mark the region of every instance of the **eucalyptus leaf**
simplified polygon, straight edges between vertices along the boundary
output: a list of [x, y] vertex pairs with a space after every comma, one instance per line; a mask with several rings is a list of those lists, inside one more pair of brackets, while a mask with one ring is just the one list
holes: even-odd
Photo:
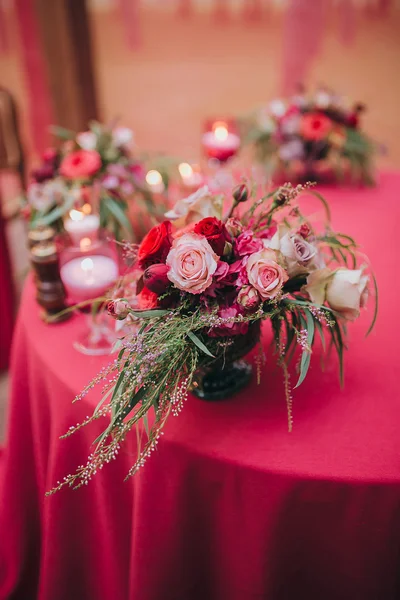
[[204, 353], [209, 356], [213, 358], [215, 358], [214, 356], [208, 349], [204, 344], [198, 337], [197, 335], [190, 331], [186, 334], [196, 346]]

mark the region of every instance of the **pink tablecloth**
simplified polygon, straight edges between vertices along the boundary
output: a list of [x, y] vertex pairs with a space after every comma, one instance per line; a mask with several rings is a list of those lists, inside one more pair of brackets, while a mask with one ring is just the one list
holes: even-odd
[[294, 432], [288, 435], [281, 375], [271, 359], [259, 387], [254, 384], [230, 400], [213, 404], [190, 398], [180, 416], [171, 420], [159, 449], [136, 478], [125, 484], [121, 481], [133, 459], [134, 434], [126, 451], [81, 491], [68, 490], [44, 499], [45, 490], [84, 461], [101, 424], [61, 442], [58, 436], [92, 411], [97, 396], [71, 406], [73, 396], [105, 362], [82, 356], [72, 348], [72, 342], [83, 325], [82, 317], [51, 327], [40, 322], [31, 284], [25, 288], [14, 345], [10, 413], [0, 499], [0, 598], [52, 600], [90, 599], [103, 600], [285, 600], [295, 598], [334, 600], [394, 600], [400, 598], [400, 416], [397, 344], [399, 338], [397, 256], [400, 175], [385, 174], [378, 190], [328, 190], [336, 228], [354, 234], [373, 261], [381, 290], [381, 312], [375, 332], [365, 341], [367, 315], [350, 329], [350, 349], [347, 354], [345, 390], [340, 391], [335, 364], [328, 365], [321, 374], [317, 349], [307, 381], [294, 394]]
[[13, 285], [9, 255], [6, 237], [5, 225], [5, 221], [1, 213], [1, 205], [0, 208], [0, 372], [8, 367], [11, 342], [15, 314], [14, 303]]

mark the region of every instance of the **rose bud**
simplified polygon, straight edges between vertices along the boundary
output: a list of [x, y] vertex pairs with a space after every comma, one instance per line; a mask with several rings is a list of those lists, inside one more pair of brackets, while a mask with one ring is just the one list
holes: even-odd
[[227, 221], [225, 225], [225, 227], [231, 237], [234, 238], [238, 237], [243, 231], [243, 226], [239, 220], [231, 217]]
[[256, 289], [250, 285], [247, 285], [242, 288], [239, 293], [237, 299], [238, 304], [240, 304], [244, 309], [248, 310], [252, 310], [256, 309], [259, 305], [261, 300], [259, 295]]
[[232, 194], [234, 199], [237, 204], [243, 202], [247, 201], [249, 196], [249, 192], [248, 187], [244, 184], [238, 184], [233, 190]]
[[128, 301], [121, 299], [117, 299], [110, 301], [107, 305], [107, 311], [109, 315], [119, 320], [123, 320], [128, 316], [130, 307]]
[[273, 205], [275, 205], [275, 207], [280, 206], [282, 206], [287, 203], [288, 199], [286, 194], [283, 192], [279, 192], [278, 190], [278, 193], [274, 196]]
[[171, 283], [167, 276], [169, 270], [168, 266], [162, 263], [158, 263], [150, 266], [144, 271], [143, 277], [143, 281], [146, 288], [158, 295], [162, 295], [167, 289]]
[[311, 232], [311, 228], [310, 227], [307, 223], [303, 223], [300, 227], [297, 232], [299, 235], [305, 239], [310, 236]]

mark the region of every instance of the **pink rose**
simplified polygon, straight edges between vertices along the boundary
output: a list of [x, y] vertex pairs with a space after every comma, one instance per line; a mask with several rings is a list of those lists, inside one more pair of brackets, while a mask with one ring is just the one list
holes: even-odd
[[254, 234], [251, 230], [247, 230], [242, 233], [236, 238], [234, 246], [235, 252], [238, 256], [243, 256], [255, 253], [262, 249], [263, 245], [262, 241], [260, 239], [254, 238]]
[[288, 280], [288, 276], [286, 272], [276, 261], [276, 256], [274, 252], [268, 249], [264, 249], [250, 256], [246, 265], [249, 282], [259, 293], [263, 300], [275, 298], [282, 288], [283, 284]]
[[239, 292], [237, 299], [238, 304], [240, 304], [244, 309], [248, 310], [252, 310], [256, 309], [259, 305], [261, 301], [260, 296], [258, 292], [253, 286], [247, 285], [242, 288]]
[[194, 294], [199, 294], [205, 291], [212, 283], [212, 277], [217, 268], [219, 258], [213, 250], [208, 242], [204, 237], [194, 233], [188, 233], [176, 239], [175, 239], [167, 257], [166, 262], [170, 269], [167, 275], [169, 280], [179, 289]]
[[78, 150], [65, 156], [60, 165], [60, 171], [61, 175], [67, 178], [72, 179], [86, 178], [91, 176], [98, 172], [102, 166], [100, 154], [93, 150]]
[[229, 272], [229, 264], [223, 261], [219, 261], [218, 264], [217, 268], [214, 274], [214, 277], [216, 281], [222, 281], [226, 277]]

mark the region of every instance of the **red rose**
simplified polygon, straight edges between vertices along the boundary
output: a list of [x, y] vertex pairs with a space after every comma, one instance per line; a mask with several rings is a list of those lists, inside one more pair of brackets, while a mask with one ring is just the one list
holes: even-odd
[[155, 293], [144, 287], [141, 292], [137, 295], [137, 299], [139, 304], [139, 310], [150, 310], [156, 308], [158, 305], [158, 297]]
[[139, 246], [138, 255], [138, 266], [144, 269], [153, 264], [164, 262], [168, 254], [172, 244], [171, 228], [171, 224], [168, 220], [152, 228], [144, 238]]
[[303, 136], [306, 140], [314, 141], [318, 141], [326, 138], [328, 134], [332, 128], [332, 121], [328, 117], [321, 113], [308, 113], [303, 116], [301, 122], [300, 128]]
[[167, 265], [163, 263], [150, 265], [146, 270], [143, 275], [143, 281], [145, 286], [151, 291], [159, 295], [164, 294], [166, 290], [171, 284], [167, 276], [169, 269]]
[[61, 163], [60, 170], [61, 175], [67, 178], [72, 179], [87, 178], [93, 175], [99, 171], [102, 165], [101, 158], [98, 152], [91, 150], [77, 150], [65, 156]]
[[214, 217], [207, 217], [197, 223], [194, 228], [194, 232], [205, 237], [214, 251], [220, 256], [222, 256], [224, 251], [225, 242], [229, 240], [229, 236], [227, 231], [223, 222]]

